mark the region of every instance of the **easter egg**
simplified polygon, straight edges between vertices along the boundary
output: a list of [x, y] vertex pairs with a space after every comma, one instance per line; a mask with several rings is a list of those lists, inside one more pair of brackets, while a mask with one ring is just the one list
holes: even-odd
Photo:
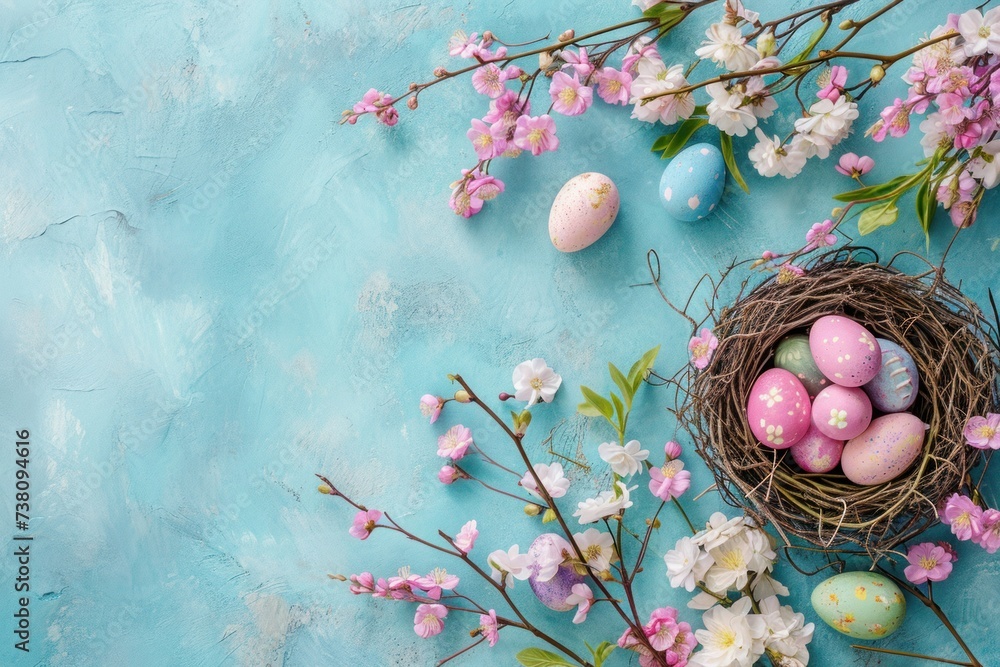
[[614, 183], [605, 175], [593, 172], [588, 172], [577, 176], [567, 181], [557, 194], [550, 209], [549, 224], [549, 235], [554, 247], [563, 252], [575, 252], [590, 246], [603, 236], [613, 223], [619, 210], [620, 200], [619, 193]]
[[867, 429], [872, 419], [872, 405], [867, 395], [862, 389], [855, 387], [844, 387], [834, 384], [822, 390], [815, 398], [812, 405], [812, 422], [820, 432], [829, 437], [842, 441], [848, 440], [861, 434]]
[[875, 418], [863, 433], [847, 442], [842, 455], [841, 463], [845, 476], [854, 483], [867, 486], [880, 484], [898, 477], [917, 459], [921, 451], [925, 435], [925, 424], [917, 417], [908, 413], [895, 413]]
[[810, 404], [807, 393], [801, 382], [790, 371], [774, 368], [766, 371], [756, 380], [751, 389], [747, 404], [747, 416], [749, 425], [754, 435], [762, 444], [777, 449], [785, 449], [792, 446], [804, 436], [810, 426]]
[[836, 384], [848, 387], [859, 387], [873, 379], [881, 366], [881, 352], [876, 338], [861, 325], [845, 316], [835, 315], [820, 317], [812, 326], [809, 336], [810, 350], [818, 368], [830, 380]]
[[821, 390], [831, 384], [819, 369], [813, 359], [810, 349], [808, 336], [800, 333], [786, 337], [778, 345], [775, 352], [774, 363], [775, 367], [787, 370], [795, 375], [802, 383], [811, 398], [815, 397]]
[[891, 413], [904, 411], [911, 407], [916, 399], [919, 386], [918, 372], [913, 358], [900, 345], [882, 338], [876, 340], [881, 348], [882, 364], [876, 376], [863, 386], [874, 407], [883, 412]]
[[703, 218], [713, 211], [721, 198], [723, 193], [726, 175], [725, 165], [721, 152], [715, 146], [705, 143], [699, 143], [686, 148], [674, 157], [666, 167], [661, 177], [659, 189], [660, 201], [672, 218], [687, 222], [692, 222]]
[[870, 640], [887, 636], [899, 628], [905, 618], [906, 602], [902, 592], [894, 582], [881, 574], [863, 571], [841, 573], [828, 578], [815, 588], [811, 597], [811, 603], [818, 616], [829, 625], [844, 634], [857, 639]]
[[843, 442], [827, 436], [818, 430], [814, 423], [802, 438], [790, 448], [791, 455], [798, 466], [807, 473], [825, 473], [831, 471], [839, 464], [844, 446]]
[[566, 600], [572, 593], [572, 586], [583, 582], [587, 576], [576, 572], [572, 566], [561, 564], [551, 577], [544, 578], [548, 573], [542, 572], [541, 562], [563, 561], [567, 555], [573, 554], [573, 547], [562, 537], [553, 533], [546, 533], [536, 538], [528, 550], [528, 554], [532, 560], [528, 582], [536, 597], [547, 607], [555, 611], [567, 611], [573, 609], [575, 605], [567, 604]]

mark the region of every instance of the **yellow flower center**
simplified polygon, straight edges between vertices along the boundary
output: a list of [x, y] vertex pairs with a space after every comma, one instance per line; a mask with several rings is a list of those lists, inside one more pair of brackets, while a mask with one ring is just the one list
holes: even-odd
[[709, 350], [709, 346], [707, 342], [701, 342], [696, 345], [693, 350], [693, 356], [696, 358], [701, 358], [707, 356]]
[[539, 378], [533, 378], [530, 383], [530, 386], [535, 390], [540, 391], [543, 387], [543, 381]]
[[719, 560], [719, 564], [728, 569], [735, 570], [742, 569], [746, 564], [741, 549], [733, 549], [723, 553], [721, 559]]
[[724, 648], [730, 648], [734, 646], [736, 642], [736, 633], [731, 629], [727, 628], [720, 631], [717, 635], [717, 642], [719, 647]]
[[938, 564], [937, 560], [926, 556], [921, 556], [919, 563], [920, 567], [927, 570], [931, 570], [937, 566]]
[[577, 93], [575, 89], [568, 86], [558, 93], [559, 98], [565, 105], [570, 106], [576, 101], [577, 97]]
[[529, 132], [527, 137], [529, 142], [532, 146], [538, 146], [542, 142], [544, 135], [543, 129], [539, 129], [535, 128], [537, 129], [533, 129]]
[[616, 93], [620, 91], [622, 87], [621, 82], [615, 79], [611, 79], [606, 83], [608, 91], [612, 93]]
[[993, 437], [997, 433], [997, 429], [987, 425], [982, 425], [975, 430], [976, 435], [982, 438], [989, 439]]

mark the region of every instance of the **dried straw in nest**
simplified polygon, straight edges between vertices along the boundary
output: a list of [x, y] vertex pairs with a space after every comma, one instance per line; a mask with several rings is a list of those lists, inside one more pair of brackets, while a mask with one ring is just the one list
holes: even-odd
[[[937, 521], [937, 506], [965, 483], [968, 471], [978, 460], [979, 452], [965, 444], [962, 430], [968, 417], [997, 410], [998, 354], [991, 337], [997, 333], [978, 307], [934, 270], [915, 277], [877, 263], [877, 257], [864, 260], [858, 249], [843, 249], [816, 258], [803, 275], [781, 285], [774, 275], [746, 293], [747, 282], [733, 305], [719, 310], [714, 331], [720, 342], [709, 366], [701, 372], [690, 369], [682, 379], [678, 420], [697, 443], [698, 451], [714, 474], [723, 499], [759, 520], [772, 522], [787, 543], [791, 534], [825, 548], [854, 542], [872, 554], [892, 548], [914, 536]], [[914, 359], [921, 379], [918, 398], [911, 411], [929, 424], [922, 454], [906, 474], [880, 486], [857, 486], [838, 473], [808, 474], [799, 471], [788, 453], [758, 445], [745, 420], [747, 398], [754, 380], [771, 365], [776, 344], [789, 333], [804, 332], [820, 316], [839, 313], [855, 319], [876, 335], [898, 342]]]

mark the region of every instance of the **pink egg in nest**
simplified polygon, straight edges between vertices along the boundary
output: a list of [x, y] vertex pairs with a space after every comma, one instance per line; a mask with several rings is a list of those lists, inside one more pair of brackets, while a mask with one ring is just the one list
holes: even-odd
[[844, 442], [828, 437], [818, 430], [813, 424], [802, 439], [790, 448], [791, 455], [798, 466], [808, 473], [825, 473], [835, 469], [840, 462], [844, 446]]
[[829, 437], [843, 441], [856, 437], [867, 429], [872, 419], [872, 406], [867, 394], [860, 388], [831, 385], [820, 392], [813, 401], [812, 410], [812, 422], [820, 432]]
[[747, 403], [747, 418], [751, 431], [760, 443], [775, 449], [788, 449], [804, 436], [810, 426], [810, 403], [806, 389], [794, 374], [782, 369], [774, 368], [764, 372], [753, 384]]
[[809, 336], [809, 345], [815, 362], [822, 373], [833, 382], [839, 385], [849, 387], [858, 387], [872, 380], [878, 373], [882, 363], [881, 351], [875, 336], [858, 323], [844, 316], [822, 316], [812, 325]]

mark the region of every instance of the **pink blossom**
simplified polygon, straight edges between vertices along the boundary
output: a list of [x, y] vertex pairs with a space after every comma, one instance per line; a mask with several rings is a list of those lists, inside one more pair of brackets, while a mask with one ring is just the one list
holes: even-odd
[[472, 78], [472, 84], [476, 91], [493, 99], [500, 98], [507, 90], [505, 82], [519, 77], [522, 73], [521, 69], [515, 66], [509, 66], [503, 70], [493, 63], [488, 63], [474, 71]]
[[807, 243], [805, 250], [807, 251], [822, 247], [833, 246], [836, 242], [836, 236], [830, 232], [834, 225], [833, 220], [827, 219], [822, 222], [813, 224], [811, 228], [806, 234], [806, 239]]
[[668, 460], [662, 467], [654, 467], [649, 469], [650, 480], [649, 487], [652, 494], [664, 501], [678, 498], [690, 488], [691, 473], [684, 469], [684, 463], [678, 459]]
[[828, 83], [817, 93], [817, 97], [821, 99], [827, 99], [833, 102], [837, 101], [841, 95], [846, 84], [848, 73], [846, 67], [835, 65], [830, 70]]
[[547, 113], [537, 117], [523, 115], [517, 118], [514, 136], [514, 144], [519, 148], [530, 151], [533, 155], [537, 156], [546, 151], [554, 151], [558, 148], [559, 140], [556, 134], [556, 128], [554, 120]]
[[951, 125], [958, 125], [967, 119], [969, 110], [965, 105], [965, 98], [959, 94], [953, 93], [941, 93], [935, 100], [942, 118], [945, 122]]
[[484, 201], [489, 201], [495, 198], [505, 190], [505, 184], [500, 180], [488, 174], [483, 174], [477, 169], [471, 172], [472, 175], [466, 185], [466, 190], [470, 196], [474, 196]]
[[874, 160], [868, 156], [860, 156], [850, 151], [842, 156], [835, 168], [840, 173], [848, 177], [856, 178], [869, 172], [875, 165]]
[[359, 511], [354, 517], [352, 526], [349, 530], [350, 535], [361, 540], [366, 540], [375, 528], [377, 523], [382, 518], [382, 512], [378, 510], [368, 510], [366, 511]]
[[429, 417], [431, 424], [435, 423], [439, 417], [444, 406], [445, 402], [443, 398], [429, 394], [425, 394], [420, 400], [420, 410], [424, 417]]
[[962, 201], [952, 206], [949, 213], [952, 223], [956, 228], [965, 228], [971, 226], [975, 221], [978, 215], [978, 208], [974, 201]]
[[488, 614], [480, 615], [480, 623], [479, 632], [487, 640], [490, 647], [496, 646], [499, 636], [499, 626], [495, 610], [490, 609]]
[[438, 456], [451, 459], [457, 461], [464, 457], [468, 449], [473, 443], [473, 439], [471, 430], [459, 424], [452, 427], [444, 434], [438, 438]]
[[879, 142], [883, 140], [887, 134], [896, 138], [904, 136], [908, 131], [910, 127], [909, 117], [910, 109], [900, 98], [896, 98], [893, 105], [885, 108], [880, 114], [881, 118], [871, 129], [873, 141]]
[[915, 584], [920, 584], [928, 582], [939, 582], [947, 579], [952, 570], [951, 555], [940, 546], [929, 542], [911, 546], [906, 555], [909, 565], [903, 570], [907, 580]]
[[440, 634], [444, 627], [443, 619], [449, 614], [447, 608], [439, 604], [420, 604], [418, 607], [414, 617], [414, 630], [416, 634], [422, 638], [428, 638]]
[[718, 345], [718, 340], [709, 328], [703, 328], [698, 336], [693, 337], [689, 342], [688, 349], [691, 354], [690, 361], [697, 369], [701, 370], [707, 367]]
[[643, 36], [636, 39], [630, 46], [628, 51], [623, 58], [622, 67], [622, 71], [626, 72], [634, 76], [637, 72], [637, 67], [640, 60], [644, 58], [662, 63], [662, 58], [658, 50], [657, 43], [648, 37]]
[[445, 465], [438, 471], [438, 479], [442, 484], [449, 485], [458, 480], [464, 477], [462, 471], [458, 468], [449, 465]]
[[598, 94], [606, 103], [626, 105], [629, 103], [632, 77], [627, 71], [620, 71], [610, 67], [604, 67], [593, 77], [598, 85], [597, 90]]
[[552, 100], [554, 110], [558, 113], [568, 116], [576, 116], [584, 113], [591, 106], [593, 99], [593, 90], [588, 86], [582, 84], [577, 75], [570, 77], [565, 72], [559, 71], [554, 74], [550, 86], [549, 93]]
[[973, 193], [977, 187], [977, 183], [969, 171], [963, 169], [956, 174], [952, 173], [943, 179], [936, 193], [936, 198], [947, 210], [957, 203], [971, 201]]
[[776, 280], [778, 284], [782, 285], [787, 284], [796, 278], [804, 275], [805, 271], [801, 267], [794, 265], [789, 262], [785, 262], [778, 267], [778, 272]]
[[682, 454], [682, 449], [678, 442], [672, 441], [668, 441], [664, 446], [664, 451], [668, 461], [679, 458]]
[[384, 93], [372, 88], [363, 96], [362, 100], [353, 106], [353, 113], [348, 119], [349, 124], [355, 124], [359, 115], [374, 113], [377, 121], [388, 126], [395, 125], [398, 121], [398, 112], [391, 104], [393, 98], [390, 94]]
[[960, 540], [976, 540], [981, 534], [983, 530], [983, 511], [981, 507], [972, 501], [969, 497], [955, 493], [948, 498], [941, 516], [942, 522], [950, 526], [953, 534]]
[[447, 571], [441, 568], [437, 568], [425, 576], [416, 578], [413, 582], [416, 587], [427, 593], [430, 598], [436, 600], [440, 599], [442, 591], [450, 591], [455, 589], [459, 583], [459, 578], [455, 575], [447, 573]]
[[982, 530], [979, 536], [972, 537], [973, 542], [984, 548], [988, 553], [993, 554], [1000, 548], [1000, 510], [992, 509], [988, 509], [982, 512]]
[[472, 126], [467, 132], [467, 136], [473, 144], [477, 156], [482, 160], [492, 159], [500, 155], [507, 149], [507, 132], [501, 121], [488, 125], [479, 119], [472, 119]]
[[474, 520], [470, 520], [463, 526], [458, 534], [453, 540], [455, 547], [464, 553], [469, 553], [473, 548], [479, 533], [477, 529], [477, 522]]
[[[452, 183], [452, 192], [449, 202], [449, 206], [456, 214], [468, 219], [482, 210], [484, 200], [469, 193], [467, 189], [467, 179], [464, 178], [460, 180]], [[437, 418], [432, 417], [432, 423]]]
[[471, 58], [475, 56], [480, 50], [480, 45], [478, 41], [478, 33], [474, 32], [470, 35], [466, 36], [463, 32], [460, 31], [455, 33], [449, 41], [449, 55], [454, 57]]
[[560, 54], [561, 59], [566, 63], [562, 68], [572, 67], [577, 75], [585, 78], [591, 74], [594, 70], [594, 66], [589, 59], [586, 48], [582, 47], [575, 53], [568, 49], [564, 49]]
[[959, 558], [957, 551], [951, 543], [943, 540], [937, 542], [937, 545], [946, 551], [950, 555], [952, 563], [956, 562]]
[[490, 124], [502, 121], [505, 129], [510, 133], [515, 129], [517, 118], [530, 112], [530, 100], [522, 99], [516, 91], [506, 90], [502, 95], [491, 101], [488, 113], [483, 117], [483, 121]]
[[760, 258], [766, 262], [773, 260], [777, 255], [773, 252], [768, 250], [764, 250]]
[[577, 605], [577, 610], [574, 616], [573, 623], [578, 624], [583, 623], [586, 619], [590, 609], [593, 603], [594, 597], [592, 590], [586, 584], [581, 583], [572, 585], [571, 593], [566, 600], [566, 605]]
[[969, 419], [963, 431], [967, 444], [978, 449], [990, 449], [995, 450], [1000, 449], [1000, 414], [989, 413], [985, 416], [975, 416]]
[[369, 572], [362, 572], [364, 573], [350, 575], [349, 579], [351, 583], [350, 588], [351, 593], [357, 595], [374, 593], [375, 589], [375, 584], [373, 575]]

